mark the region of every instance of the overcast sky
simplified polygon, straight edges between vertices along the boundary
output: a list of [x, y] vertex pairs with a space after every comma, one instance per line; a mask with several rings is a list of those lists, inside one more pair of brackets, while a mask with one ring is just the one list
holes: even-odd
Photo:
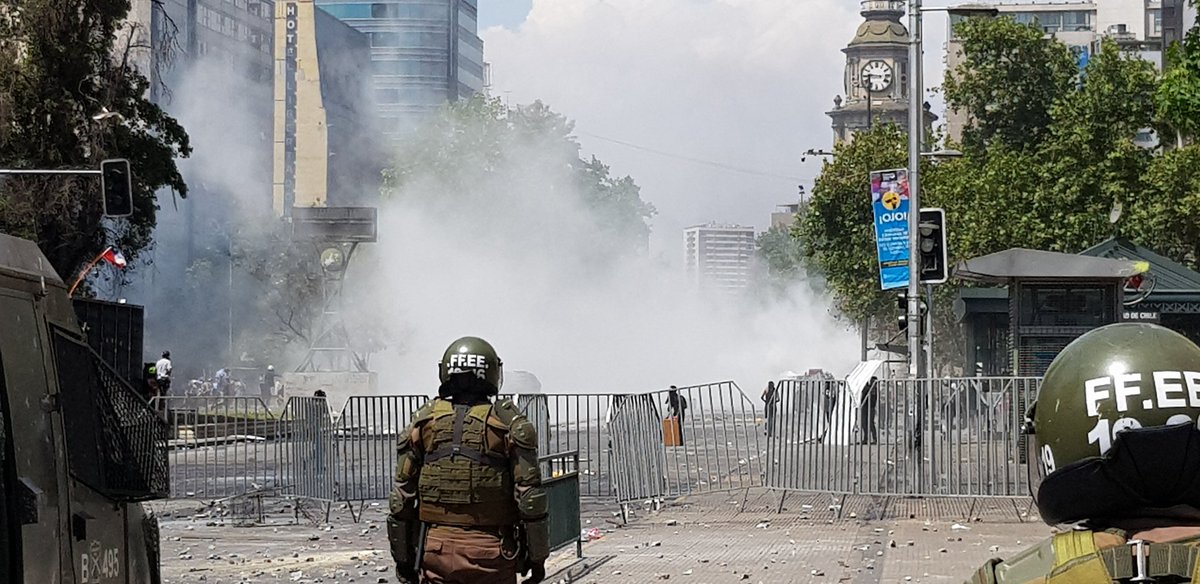
[[[597, 155], [619, 174], [631, 174], [660, 213], [653, 225], [652, 250], [677, 263], [682, 255], [682, 228], [712, 220], [766, 228], [775, 205], [796, 201], [798, 183], [810, 190], [820, 163], [810, 158], [802, 164], [800, 155], [809, 148], [828, 149], [833, 139], [827, 112], [835, 95], [842, 93], [843, 49], [861, 21], [857, 2], [845, 0], [479, 0], [480, 34], [485, 43], [485, 59], [492, 64], [493, 94], [519, 104], [540, 99], [577, 122], [577, 134], [586, 153]], [[927, 87], [939, 83], [946, 24], [943, 13], [926, 15]]]

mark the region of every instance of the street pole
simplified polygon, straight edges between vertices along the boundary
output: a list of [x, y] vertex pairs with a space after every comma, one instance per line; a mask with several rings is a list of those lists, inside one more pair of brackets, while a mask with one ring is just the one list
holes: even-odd
[[921, 355], [919, 266], [918, 262], [920, 193], [919, 167], [922, 141], [923, 117], [923, 55], [921, 33], [921, 0], [909, 0], [909, 15], [911, 38], [909, 50], [909, 170], [909, 194], [908, 223], [909, 229], [909, 278], [907, 292], [907, 321], [909, 365], [909, 376], [915, 380], [921, 377]]
[[933, 296], [934, 289], [932, 284], [926, 284], [926, 309], [924, 335], [925, 337], [925, 369], [928, 376], [933, 378], [935, 369], [934, 367], [933, 348], [934, 337], [933, 326], [934, 323], [933, 318], [934, 313]]

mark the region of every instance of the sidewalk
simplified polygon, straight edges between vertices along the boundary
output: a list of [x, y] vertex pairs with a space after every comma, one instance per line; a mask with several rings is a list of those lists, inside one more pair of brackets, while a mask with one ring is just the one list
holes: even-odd
[[[596, 528], [600, 537], [584, 545], [584, 560], [575, 561], [573, 546], [548, 561], [549, 583], [642, 583], [667, 580], [698, 584], [733, 582], [765, 583], [840, 582], [859, 584], [883, 582], [960, 583], [990, 557], [1010, 555], [1049, 534], [1049, 528], [1034, 518], [1019, 522], [1025, 509], [1009, 502], [932, 499], [877, 500], [865, 497], [847, 498], [837, 518], [839, 500], [826, 495], [790, 494], [778, 514], [779, 496], [767, 491], [751, 490], [740, 513], [746, 491], [684, 499], [656, 511], [639, 506], [625, 526], [614, 507], [589, 505], [584, 514], [584, 530]], [[371, 583], [395, 582], [386, 536], [383, 505], [369, 504], [360, 523], [353, 523], [348, 511], [335, 509], [329, 525], [309, 522], [302, 513], [299, 524], [293, 524], [294, 511], [284, 503], [268, 503], [267, 526], [237, 527], [234, 514], [223, 511], [196, 513], [197, 504], [175, 502], [155, 505], [162, 514], [163, 576], [166, 583], [346, 582]], [[310, 513], [319, 522], [325, 517]]]
[[1025, 507], [1014, 507], [1010, 501], [978, 501], [972, 510], [970, 500], [891, 500], [886, 516], [899, 519], [865, 519], [880, 516], [880, 504], [867, 496], [847, 499], [839, 520], [836, 506], [842, 502], [827, 495], [788, 495], [783, 513], [776, 514], [779, 500], [775, 493], [752, 492], [743, 512], [737, 511], [743, 493], [688, 500], [646, 514], [584, 546], [585, 560], [556, 574], [547, 582], [626, 583], [674, 580], [697, 584], [730, 582], [771, 583], [843, 582], [860, 583], [894, 582], [961, 583], [989, 558], [1010, 555], [1049, 535], [1050, 529], [1035, 518], [1019, 522]]

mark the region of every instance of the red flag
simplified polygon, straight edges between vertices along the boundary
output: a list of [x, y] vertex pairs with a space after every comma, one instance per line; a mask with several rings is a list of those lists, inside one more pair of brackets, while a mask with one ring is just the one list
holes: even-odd
[[109, 246], [103, 253], [101, 258], [120, 268], [125, 268], [127, 264], [125, 257], [118, 251]]

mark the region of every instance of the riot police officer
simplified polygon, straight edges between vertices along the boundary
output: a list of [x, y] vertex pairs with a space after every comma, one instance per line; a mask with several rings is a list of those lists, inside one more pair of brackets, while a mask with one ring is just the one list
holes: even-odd
[[395, 486], [390, 499], [389, 540], [401, 583], [515, 584], [518, 573], [529, 574], [525, 582], [535, 584], [545, 578], [544, 563], [549, 554], [548, 508], [537, 459], [537, 437], [534, 427], [509, 399], [492, 402], [502, 383], [502, 363], [490, 343], [475, 337], [461, 337], [447, 348], [438, 367], [441, 383], [437, 397], [421, 408], [399, 440]]
[[1200, 348], [1183, 336], [1159, 325], [1123, 322], [1090, 331], [1069, 344], [1051, 363], [1026, 421], [1033, 494], [1044, 522], [1070, 528], [1008, 560], [993, 559], [983, 566], [969, 582], [982, 584], [1152, 582], [1200, 582], [1200, 463]]

